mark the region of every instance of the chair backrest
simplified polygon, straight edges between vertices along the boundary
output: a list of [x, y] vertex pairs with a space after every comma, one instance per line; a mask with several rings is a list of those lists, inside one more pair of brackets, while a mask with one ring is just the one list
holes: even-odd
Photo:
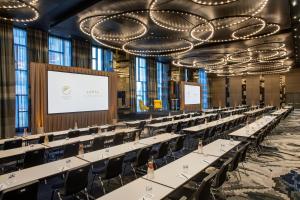
[[68, 138], [73, 138], [81, 136], [80, 135], [80, 131], [78, 130], [72, 130], [74, 131], [69, 131], [67, 135]]
[[104, 148], [105, 137], [99, 136], [100, 137], [95, 137], [93, 141], [92, 148], [93, 151], [99, 150]]
[[232, 157], [232, 161], [228, 170], [230, 171], [234, 171], [238, 166], [240, 160], [241, 154], [242, 153], [241, 149], [237, 151], [236, 151], [233, 158]]
[[140, 149], [138, 153], [137, 154], [136, 162], [136, 166], [139, 167], [146, 165], [149, 159], [151, 150], [153, 148], [149, 147], [144, 148]]
[[175, 115], [174, 120], [178, 120], [181, 119], [181, 116], [176, 116]]
[[89, 132], [90, 134], [94, 134], [98, 133], [99, 129], [98, 127], [91, 127], [93, 128], [89, 128]]
[[11, 188], [3, 191], [1, 195], [1, 200], [38, 200], [38, 195], [39, 181], [34, 181], [32, 182], [20, 185], [16, 187]]
[[162, 143], [161, 144], [159, 148], [158, 153], [158, 154], [157, 158], [159, 159], [164, 157], [168, 154], [169, 148], [169, 141], [167, 141]]
[[176, 152], [182, 150], [184, 147], [184, 141], [186, 137], [187, 136], [181, 136], [177, 138], [176, 141], [175, 147], [173, 151]]
[[173, 131], [173, 124], [168, 124], [170, 125], [167, 125], [166, 129], [165, 127], [165, 132], [170, 133]]
[[249, 141], [248, 143], [246, 143], [242, 148], [241, 147], [242, 151], [240, 159], [240, 162], [244, 162], [246, 159], [247, 153], [250, 143]]
[[75, 142], [73, 143], [65, 144], [64, 147], [64, 156], [62, 157], [66, 158], [78, 155], [79, 149], [79, 142]]
[[146, 122], [147, 121], [140, 121], [140, 122], [137, 128], [140, 129], [142, 129], [143, 130], [145, 126]]
[[211, 198], [211, 187], [213, 180], [213, 179], [216, 175], [217, 172], [213, 172], [204, 178], [199, 186], [193, 195], [194, 198], [191, 199], [200, 200], [210, 200]]
[[4, 142], [3, 149], [6, 150], [12, 149], [15, 148], [22, 147], [22, 139], [12, 139], [14, 140], [9, 140]]
[[124, 134], [126, 133], [121, 132], [119, 133], [117, 133], [114, 135], [113, 142], [114, 145], [118, 145], [123, 144], [124, 140]]
[[116, 126], [110, 126], [107, 128], [107, 132], [112, 131], [114, 131], [116, 128]]
[[[39, 139], [38, 143], [40, 144], [44, 143], [45, 137], [45, 135], [43, 135], [39, 137]], [[54, 140], [54, 135], [53, 134], [49, 134], [48, 137], [49, 142], [50, 142]]]
[[27, 168], [39, 165], [44, 164], [45, 156], [45, 148], [41, 148], [39, 149], [31, 150], [26, 152], [24, 158], [23, 167], [24, 169]]
[[179, 121], [176, 125], [175, 130], [176, 133], [181, 131], [182, 127], [182, 123], [180, 122]]
[[124, 155], [122, 155], [117, 157], [111, 158], [109, 159], [106, 167], [105, 178], [105, 179], [109, 179], [119, 176], [121, 173], [122, 175], [122, 168], [123, 170], [122, 164], [123, 166]]
[[230, 164], [231, 164], [232, 160], [231, 158], [229, 159], [223, 163], [223, 164], [217, 173], [215, 178], [213, 186], [216, 188], [217, 188], [221, 187], [226, 180], [227, 176], [228, 169]]
[[64, 186], [65, 196], [70, 196], [68, 195], [76, 194], [88, 187], [88, 177], [90, 169], [90, 164], [88, 164], [83, 166], [82, 166], [68, 171], [65, 178]]

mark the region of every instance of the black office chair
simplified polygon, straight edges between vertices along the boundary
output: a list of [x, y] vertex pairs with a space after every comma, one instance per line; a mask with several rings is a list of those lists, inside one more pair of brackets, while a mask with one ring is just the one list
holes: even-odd
[[181, 157], [182, 153], [183, 155], [184, 146], [184, 142], [187, 136], [185, 135], [178, 137], [175, 142], [175, 145], [171, 149], [170, 153], [171, 151], [171, 158], [172, 156], [174, 160], [180, 157]]
[[23, 168], [24, 169], [39, 165], [44, 164], [45, 158], [45, 148], [41, 148], [39, 149], [31, 150], [26, 152], [24, 157]]
[[167, 199], [176, 200], [180, 199], [193, 200], [210, 200], [211, 198], [211, 187], [213, 180], [216, 175], [217, 172], [214, 172], [206, 176], [196, 188], [196, 190], [190, 187], [186, 187], [184, 186], [181, 188], [172, 193], [171, 195], [167, 197]]
[[106, 137], [98, 136], [100, 137], [95, 137], [93, 141], [93, 143], [91, 147], [92, 151], [95, 151], [100, 150], [104, 148], [105, 138]]
[[114, 178], [119, 177], [121, 185], [123, 185], [122, 174], [123, 165], [124, 157], [126, 156], [122, 155], [117, 157], [111, 158], [109, 159], [106, 165], [106, 167], [97, 169], [95, 168], [94, 167], [92, 171], [93, 177], [91, 188], [93, 188], [93, 184], [95, 180], [96, 176], [97, 177], [101, 180], [100, 181], [103, 191], [103, 193], [106, 194], [106, 190], [104, 185], [104, 181], [113, 179]]
[[116, 128], [116, 126], [110, 126], [107, 128], [107, 132], [114, 131]]
[[80, 135], [80, 131], [78, 130], [74, 130], [69, 132], [68, 131], [67, 136], [69, 138], [73, 138], [81, 136]]
[[232, 162], [232, 159], [231, 158], [229, 159], [223, 163], [221, 167], [216, 174], [214, 181], [212, 185], [212, 194], [214, 197], [214, 192], [220, 190], [220, 189], [226, 180], [227, 178], [227, 174], [229, 167], [229, 166]]
[[5, 190], [4, 189], [0, 197], [1, 200], [38, 200], [38, 195], [39, 181], [35, 181], [31, 182]]
[[170, 142], [168, 141], [161, 143], [157, 151], [157, 149], [152, 149], [151, 154], [153, 158], [154, 162], [155, 168], [157, 168], [157, 162], [155, 161], [159, 160], [163, 160], [165, 163], [166, 164], [168, 163], [166, 158], [169, 152], [169, 148]]
[[121, 132], [120, 133], [116, 133], [114, 136], [113, 141], [113, 145], [118, 145], [123, 144], [124, 140], [124, 134], [126, 133]]
[[[45, 139], [45, 135], [43, 135], [39, 137], [39, 139], [38, 143], [40, 144], [44, 143]], [[48, 137], [49, 142], [52, 142], [54, 139], [54, 135], [53, 134], [49, 134]]]
[[12, 139], [14, 140], [9, 140], [4, 142], [3, 149], [4, 150], [8, 150], [10, 149], [22, 147], [22, 139]]
[[140, 121], [139, 125], [138, 125], [137, 129], [142, 130], [144, 130], [145, 124], [146, 126], [146, 121]]
[[66, 158], [78, 155], [79, 151], [79, 142], [75, 142], [73, 143], [65, 144], [64, 147], [63, 154], [63, 158]]
[[180, 134], [182, 131], [182, 122], [178, 122], [175, 126], [175, 130], [174, 130], [176, 134]]
[[[131, 169], [134, 173], [134, 174], [137, 179], [137, 173], [141, 174], [145, 174], [146, 172], [146, 170], [144, 169], [147, 165], [150, 155], [151, 149], [153, 148], [149, 147], [145, 147], [145, 148], [140, 149], [137, 154], [133, 159], [129, 161]], [[125, 166], [126, 168], [126, 165]]]
[[67, 172], [63, 183], [55, 185], [52, 187], [53, 191], [52, 193], [51, 200], [53, 199], [55, 193], [57, 194], [59, 199], [62, 200], [64, 196], [65, 197], [75, 195], [79, 193], [84, 192], [85, 195], [87, 200], [89, 199], [88, 190], [87, 192], [88, 181], [88, 177], [90, 169], [90, 164], [89, 164], [67, 171]]
[[93, 128], [89, 128], [89, 133], [92, 134], [97, 134], [99, 130], [99, 128], [97, 127], [91, 127]]
[[171, 133], [173, 130], [173, 124], [171, 124], [167, 125], [167, 127], [165, 129], [166, 134], [167, 133]]

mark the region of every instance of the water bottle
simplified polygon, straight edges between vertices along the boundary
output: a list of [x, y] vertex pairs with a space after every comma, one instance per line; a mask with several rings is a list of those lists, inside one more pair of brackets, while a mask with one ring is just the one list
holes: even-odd
[[154, 179], [154, 165], [153, 160], [149, 160], [148, 164], [147, 173], [147, 178], [150, 179]]

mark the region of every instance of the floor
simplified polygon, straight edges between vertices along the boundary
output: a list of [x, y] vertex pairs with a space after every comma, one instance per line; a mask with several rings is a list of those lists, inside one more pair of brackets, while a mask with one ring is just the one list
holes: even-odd
[[268, 141], [263, 142], [264, 147], [263, 150], [259, 155], [253, 154], [249, 157], [245, 166], [245, 171], [240, 167], [241, 181], [237, 181], [237, 174], [232, 174], [229, 180], [223, 187], [222, 193], [218, 199], [237, 200], [249, 199], [254, 200], [300, 200], [300, 122], [300, 110], [295, 110], [273, 130], [272, 134], [268, 137]]

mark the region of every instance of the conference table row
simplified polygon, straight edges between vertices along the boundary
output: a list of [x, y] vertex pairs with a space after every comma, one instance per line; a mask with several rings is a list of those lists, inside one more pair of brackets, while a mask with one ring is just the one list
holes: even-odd
[[126, 128], [124, 129], [118, 129], [114, 131], [103, 132], [95, 134], [84, 135], [72, 138], [68, 138], [62, 139], [57, 140], [46, 143], [38, 144], [33, 144], [16, 148], [5, 150], [0, 151], [0, 164], [7, 162], [7, 159], [12, 158], [12, 159], [8, 161], [11, 161], [15, 159], [16, 160], [23, 155], [28, 151], [44, 148], [47, 150], [50, 150], [62, 147], [63, 146], [68, 144], [77, 142], [84, 143], [91, 143], [95, 138], [100, 136], [105, 137], [106, 137], [110, 140], [115, 135], [120, 133], [127, 134], [133, 133], [139, 130], [135, 128]]
[[210, 166], [224, 155], [230, 151], [238, 146], [242, 142], [238, 141], [234, 141], [219, 139], [209, 144], [204, 146], [201, 153], [198, 149], [154, 171], [154, 176], [152, 177], [146, 175], [131, 182], [97, 199], [98, 200], [130, 199], [131, 200], [159, 200], [164, 198], [183, 185]]
[[171, 140], [181, 136], [177, 134], [166, 133], [155, 136], [142, 139], [137, 142], [135, 141], [126, 143], [87, 153], [55, 161], [33, 167], [5, 174], [0, 176], [0, 191], [37, 180], [42, 180], [53, 176], [58, 175], [72, 169], [82, 166], [86, 164], [108, 159], [112, 157], [125, 154], [130, 152], [135, 151], [141, 148], [154, 145], [162, 142]]

